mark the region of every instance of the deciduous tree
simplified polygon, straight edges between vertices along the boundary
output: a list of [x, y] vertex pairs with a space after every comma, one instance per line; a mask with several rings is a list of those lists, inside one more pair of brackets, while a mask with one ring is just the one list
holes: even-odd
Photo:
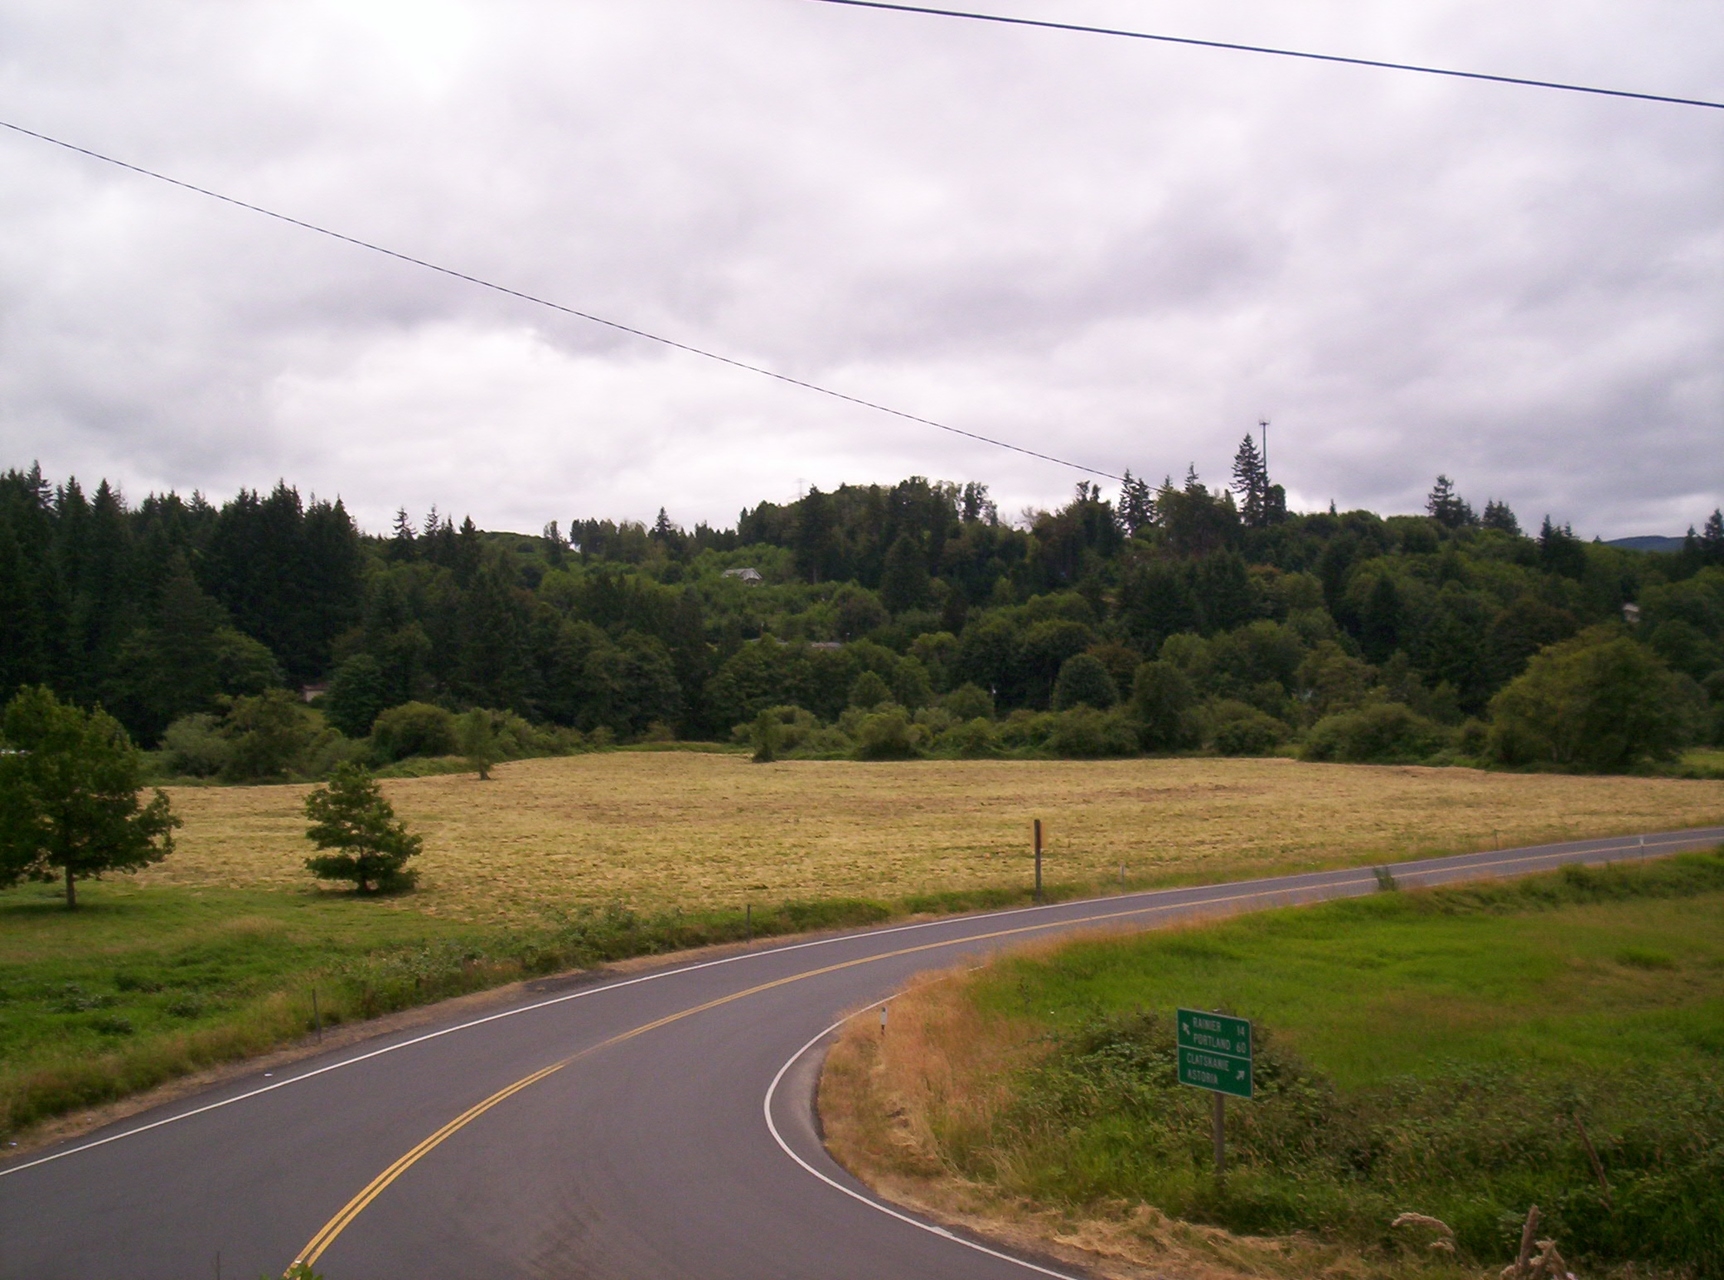
[[61, 702], [46, 687], [24, 688], [9, 702], [0, 721], [0, 886], [26, 878], [48, 881], [63, 878], [68, 910], [77, 907], [76, 881], [112, 871], [131, 871], [162, 860], [173, 849], [171, 830], [181, 824], [159, 788], [147, 804], [140, 803], [141, 757], [119, 723], [99, 709], [89, 712]]
[[1620, 771], [1643, 759], [1669, 757], [1685, 744], [1689, 729], [1681, 687], [1661, 661], [1642, 644], [1604, 628], [1595, 628], [1534, 655], [1525, 672], [1492, 699], [1490, 743], [1494, 756], [1507, 763], [1543, 763], [1598, 772]]

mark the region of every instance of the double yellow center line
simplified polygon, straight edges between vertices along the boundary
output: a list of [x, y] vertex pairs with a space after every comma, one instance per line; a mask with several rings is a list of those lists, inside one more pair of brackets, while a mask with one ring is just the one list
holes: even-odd
[[[1157, 903], [1126, 910], [1099, 913], [1075, 919], [1065, 918], [903, 948], [800, 972], [702, 1003], [625, 1031], [542, 1068], [510, 1084], [446, 1123], [397, 1159], [368, 1184], [315, 1234], [294, 1262], [313, 1265], [352, 1221], [400, 1176], [449, 1137], [512, 1096], [589, 1055], [686, 1018], [793, 983], [860, 966], [934, 950], [1160, 912], [1196, 910], [1263, 898], [1285, 903], [1297, 889], [1276, 888], [1175, 903]], [[1466, 868], [1476, 871], [1505, 863], [1544, 860], [1522, 854]], [[1333, 882], [1312, 888], [1331, 889], [1372, 882], [1375, 877], [1361, 877], [1356, 881]]]
[[314, 1264], [353, 1220], [407, 1170], [444, 1141], [494, 1107], [523, 1090], [587, 1056], [691, 1016], [790, 984], [863, 965], [945, 948], [1192, 906], [1204, 907], [1277, 894], [1261, 891], [1183, 904], [1159, 904], [1071, 919], [1061, 919], [908, 947], [828, 965], [783, 977], [696, 1005], [625, 1031], [540, 1069], [508, 1085], [446, 1123], [393, 1162], [337, 1212], [303, 1248], [294, 1263]]

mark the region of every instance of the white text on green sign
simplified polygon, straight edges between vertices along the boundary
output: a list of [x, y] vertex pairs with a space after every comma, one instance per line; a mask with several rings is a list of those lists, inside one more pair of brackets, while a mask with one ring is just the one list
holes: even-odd
[[1244, 1019], [1181, 1008], [1176, 1013], [1177, 1039], [1177, 1077], [1180, 1083], [1238, 1097], [1252, 1097], [1252, 1067], [1250, 1023]]
[[1250, 1024], [1247, 1019], [1180, 1008], [1177, 1012], [1178, 1035], [1177, 1040], [1178, 1045], [1249, 1059], [1252, 1055]]

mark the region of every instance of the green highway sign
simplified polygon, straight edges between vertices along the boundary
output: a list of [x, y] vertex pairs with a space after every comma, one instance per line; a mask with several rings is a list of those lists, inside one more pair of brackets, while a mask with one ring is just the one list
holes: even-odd
[[1176, 1011], [1177, 1045], [1177, 1078], [1180, 1083], [1238, 1097], [1252, 1098], [1252, 1051], [1250, 1022], [1246, 1019], [1181, 1008]]

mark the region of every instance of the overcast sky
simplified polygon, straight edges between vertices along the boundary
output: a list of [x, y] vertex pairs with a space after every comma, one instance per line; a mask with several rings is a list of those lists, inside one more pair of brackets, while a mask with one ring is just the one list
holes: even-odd
[[[1438, 471], [1474, 503], [1506, 499], [1528, 525], [1548, 512], [1586, 536], [1681, 532], [1724, 501], [1724, 112], [782, 0], [567, 0], [533, 3], [0, 0], [0, 119], [595, 314], [1115, 474], [1198, 473], [1219, 485], [1244, 431], [1268, 417], [1270, 466], [1294, 506], [1417, 510]], [[167, 487], [221, 498], [284, 477], [382, 531], [398, 505], [525, 531], [583, 516], [731, 523], [745, 503], [913, 474], [990, 484], [1004, 514], [1065, 501], [1082, 474], [856, 407], [499, 296], [0, 130], [0, 464], [121, 482], [130, 500]], [[1320, 3], [1000, 0], [996, 12], [1724, 100], [1724, 7], [1711, 0], [1421, 0]]]

